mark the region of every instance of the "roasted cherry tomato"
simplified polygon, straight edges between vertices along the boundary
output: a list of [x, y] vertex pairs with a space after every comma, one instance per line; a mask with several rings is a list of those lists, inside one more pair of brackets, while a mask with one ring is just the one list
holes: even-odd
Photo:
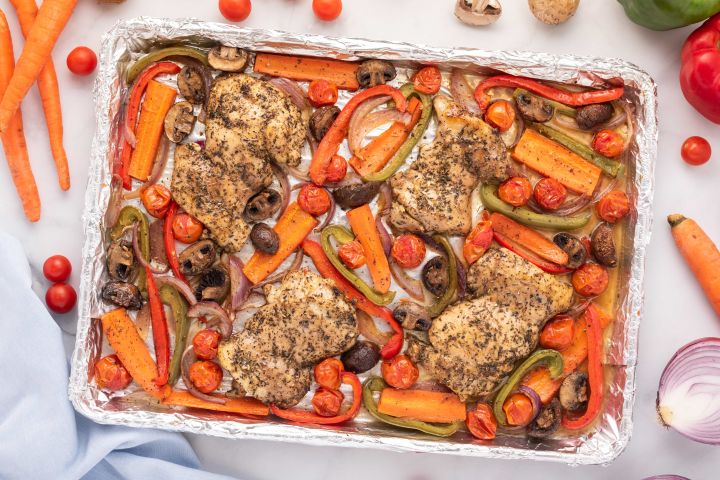
[[468, 264], [473, 264], [480, 258], [481, 258], [491, 245], [493, 238], [492, 222], [488, 220], [483, 220], [477, 224], [466, 238], [463, 247], [463, 255]]
[[382, 362], [381, 370], [384, 380], [392, 387], [400, 389], [407, 389], [413, 386], [419, 378], [419, 370], [413, 363], [408, 356], [402, 354], [396, 356], [391, 359]]
[[327, 177], [326, 178], [327, 182], [332, 182], [330, 183], [338, 182], [344, 179], [346, 175], [348, 166], [346, 159], [340, 155], [335, 154], [332, 158], [326, 172]]
[[210, 361], [196, 361], [190, 366], [189, 373], [190, 379], [197, 389], [203, 393], [210, 393], [216, 390], [220, 385], [222, 380], [223, 374], [221, 367], [215, 363]]
[[586, 263], [576, 270], [572, 276], [572, 284], [577, 293], [586, 297], [593, 297], [602, 294], [607, 288], [609, 280], [609, 276], [606, 268], [596, 263]]
[[344, 395], [338, 390], [328, 389], [321, 386], [315, 392], [311, 401], [314, 410], [317, 415], [325, 417], [333, 417], [339, 414], [344, 399]]
[[314, 14], [320, 19], [326, 21], [331, 21], [337, 18], [342, 12], [342, 0], [313, 0], [312, 6]]
[[251, 12], [252, 6], [250, 0], [219, 0], [219, 9], [221, 13], [228, 21], [239, 22], [247, 19]]
[[533, 188], [529, 180], [524, 177], [512, 177], [501, 184], [498, 190], [498, 195], [500, 199], [509, 204], [516, 207], [524, 206], [530, 198], [533, 192]]
[[210, 329], [203, 329], [194, 336], [192, 344], [195, 355], [202, 360], [214, 360], [217, 356], [220, 335], [217, 331]]
[[507, 423], [512, 426], [522, 426], [526, 425], [532, 420], [533, 414], [533, 405], [531, 399], [524, 394], [519, 392], [511, 395], [506, 399], [502, 407], [507, 419]]
[[47, 290], [45, 298], [46, 304], [51, 311], [62, 314], [69, 312], [75, 306], [77, 299], [77, 295], [74, 289], [71, 285], [64, 283], [55, 283]]
[[329, 194], [326, 189], [312, 184], [307, 184], [302, 187], [298, 196], [298, 203], [302, 210], [314, 216], [319, 216], [325, 214], [331, 207], [331, 199]]
[[74, 48], [68, 55], [66, 62], [69, 70], [74, 74], [82, 76], [86, 76], [92, 73], [95, 69], [97, 65], [97, 57], [93, 50], [84, 46]]
[[366, 263], [366, 258], [364, 249], [361, 243], [357, 239], [339, 246], [338, 251], [338, 255], [343, 263], [350, 269], [356, 269], [362, 266]]
[[342, 372], [344, 371], [344, 367], [341, 361], [336, 358], [327, 358], [315, 366], [314, 373], [315, 381], [321, 386], [334, 391], [340, 387], [342, 380]]
[[422, 262], [426, 254], [426, 246], [423, 240], [416, 235], [412, 234], [403, 234], [395, 239], [391, 251], [391, 256], [398, 265], [403, 268], [414, 268], [419, 266]]
[[336, 85], [324, 79], [318, 79], [310, 82], [308, 89], [308, 99], [313, 106], [317, 108], [322, 106], [335, 104], [338, 98], [338, 89]]
[[622, 154], [625, 148], [624, 138], [620, 134], [613, 130], [606, 129], [598, 132], [594, 137], [592, 143], [593, 149], [600, 154], [609, 157], [616, 157]]
[[414, 75], [413, 80], [414, 87], [417, 92], [432, 95], [437, 93], [441, 87], [442, 78], [440, 70], [434, 66], [428, 66], [421, 69]]
[[132, 382], [132, 377], [115, 354], [111, 354], [98, 360], [95, 365], [95, 378], [98, 386], [102, 389], [114, 391], [121, 390], [127, 387]]
[[711, 145], [705, 138], [698, 136], [691, 136], [682, 143], [681, 154], [684, 161], [691, 165], [701, 165], [707, 162], [711, 157]]
[[565, 201], [567, 197], [567, 191], [566, 187], [556, 180], [552, 178], [544, 178], [536, 183], [533, 194], [535, 201], [542, 207], [548, 210], [554, 210], [560, 207]]
[[204, 228], [202, 223], [187, 213], [180, 213], [175, 216], [173, 221], [172, 228], [175, 239], [183, 243], [189, 244], [197, 241], [203, 233]]
[[170, 190], [162, 184], [155, 184], [141, 191], [141, 200], [147, 212], [152, 216], [156, 218], [160, 218], [164, 217], [169, 207], [172, 200], [172, 196]]
[[470, 433], [475, 437], [482, 440], [491, 440], [495, 438], [497, 429], [497, 421], [491, 408], [488, 404], [482, 403], [478, 403], [475, 408], [474, 408], [468, 412], [466, 420], [466, 425]]
[[43, 265], [43, 275], [49, 280], [53, 282], [62, 282], [68, 279], [72, 270], [71, 262], [64, 256], [60, 255], [53, 255], [46, 260]]
[[561, 350], [567, 348], [572, 342], [574, 334], [574, 328], [575, 322], [572, 317], [562, 315], [554, 318], [545, 325], [541, 333], [539, 342], [542, 347], [557, 350]]
[[624, 192], [617, 190], [613, 190], [605, 195], [596, 205], [596, 210], [599, 217], [609, 223], [614, 223], [623, 218], [629, 213], [630, 207], [630, 203], [628, 197]]
[[499, 100], [492, 103], [488, 108], [485, 114], [485, 121], [493, 127], [502, 132], [508, 131], [513, 124], [516, 116], [515, 111], [511, 103], [505, 100]]

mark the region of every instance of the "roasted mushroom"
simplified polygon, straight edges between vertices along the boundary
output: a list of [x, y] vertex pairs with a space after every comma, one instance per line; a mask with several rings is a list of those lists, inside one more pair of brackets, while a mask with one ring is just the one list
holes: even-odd
[[581, 410], [586, 404], [588, 400], [588, 378], [586, 374], [581, 372], [575, 371], [563, 380], [559, 392], [559, 399], [560, 403], [565, 410], [573, 412]]
[[426, 263], [422, 270], [422, 278], [424, 286], [434, 295], [440, 297], [447, 290], [449, 283], [449, 264], [447, 259], [443, 256], [435, 256]]
[[230, 282], [229, 273], [223, 265], [217, 265], [204, 272], [201, 277], [195, 293], [198, 300], [209, 301], [213, 301], [220, 303], [228, 294], [230, 286]]
[[108, 247], [106, 264], [110, 278], [122, 281], [129, 281], [132, 277], [135, 267], [135, 259], [132, 247], [129, 242], [122, 240], [117, 240]]
[[192, 132], [195, 122], [195, 117], [193, 111], [193, 107], [191, 103], [186, 101], [176, 103], [172, 106], [166, 115], [164, 122], [164, 131], [168, 139], [174, 143], [180, 143]]
[[380, 349], [378, 345], [368, 341], [360, 340], [349, 350], [342, 354], [341, 360], [346, 370], [356, 374], [365, 372], [371, 369], [377, 364], [380, 359]]
[[217, 249], [215, 244], [212, 240], [206, 239], [197, 242], [188, 247], [180, 253], [178, 260], [180, 271], [183, 275], [192, 276], [200, 274], [212, 266], [215, 261]]
[[250, 240], [257, 250], [261, 251], [268, 254], [273, 255], [278, 252], [279, 244], [279, 235], [265, 223], [258, 223], [253, 226], [250, 233]]
[[395, 67], [389, 62], [382, 60], [372, 59], [374, 60], [367, 60], [361, 63], [356, 73], [356, 77], [361, 87], [367, 88], [385, 84], [395, 78], [396, 74]]
[[271, 217], [279, 210], [282, 200], [280, 193], [273, 189], [268, 188], [251, 197], [244, 210], [244, 215], [247, 220], [253, 222], [261, 221]]
[[101, 296], [104, 301], [131, 310], [137, 310], [141, 308], [143, 303], [142, 297], [138, 287], [131, 283], [120, 281], [109, 281], [102, 287]]
[[475, 26], [482, 26], [491, 24], [497, 21], [500, 17], [502, 13], [502, 8], [499, 0], [457, 0], [455, 11], [455, 16], [464, 23]]
[[526, 93], [524, 93], [517, 95], [516, 102], [517, 108], [524, 119], [534, 122], [543, 123], [548, 121], [553, 117], [554, 109], [552, 105], [540, 98], [534, 95], [530, 95]]
[[606, 223], [600, 223], [595, 229], [591, 236], [591, 249], [592, 253], [599, 263], [607, 267], [615, 267], [617, 264], [617, 257], [613, 230], [612, 226]]
[[432, 321], [428, 311], [425, 307], [417, 303], [410, 301], [402, 301], [393, 311], [393, 315], [396, 321], [402, 324], [402, 328], [409, 330], [426, 331], [430, 328]]
[[527, 427], [527, 435], [532, 438], [540, 439], [548, 437], [557, 431], [560, 425], [562, 414], [560, 406], [560, 403], [556, 397], [547, 405], [542, 407], [538, 415]]
[[563, 23], [571, 18], [574, 14], [578, 7], [580, 0], [529, 0], [528, 3], [531, 11], [536, 18], [542, 22], [549, 25], [555, 25]]
[[573, 269], [582, 265], [585, 261], [587, 256], [587, 252], [584, 246], [580, 240], [572, 234], [562, 232], [557, 234], [553, 238], [553, 242], [568, 254], [569, 261], [568, 259], [567, 267]]
[[249, 54], [244, 50], [235, 47], [217, 46], [210, 50], [208, 57], [208, 61], [211, 67], [218, 70], [226, 72], [241, 72], [246, 66], [249, 59]]
[[340, 112], [340, 109], [336, 106], [324, 106], [315, 110], [310, 117], [309, 122], [309, 126], [310, 132], [315, 139], [320, 142], [326, 134], [329, 129]]
[[575, 118], [576, 122], [580, 128], [587, 130], [593, 129], [597, 126], [606, 122], [612, 118], [614, 111], [614, 109], [611, 103], [602, 103], [598, 104], [593, 104], [579, 107]]
[[367, 182], [347, 185], [334, 190], [332, 194], [335, 201], [341, 208], [346, 209], [356, 208], [372, 201], [379, 191], [382, 182]]
[[192, 104], [197, 105], [203, 104], [206, 100], [206, 83], [204, 75], [199, 66], [191, 65], [185, 65], [177, 76], [177, 85], [180, 95]]

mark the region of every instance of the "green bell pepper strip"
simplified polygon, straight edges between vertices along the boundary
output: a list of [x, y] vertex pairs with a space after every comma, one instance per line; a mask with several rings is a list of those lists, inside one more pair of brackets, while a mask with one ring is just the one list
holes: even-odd
[[543, 102], [548, 104], [552, 106], [556, 112], [560, 113], [563, 115], [575, 118], [577, 114], [577, 110], [574, 108], [559, 102], [536, 95], [529, 91], [525, 89], [517, 88], [513, 93], [513, 97], [516, 101], [519, 96], [523, 95], [537, 98]]
[[[114, 241], [121, 237], [126, 227], [130, 227], [135, 223], [139, 223], [138, 234], [138, 241], [141, 252], [146, 261], [150, 261], [149, 223], [146, 215], [136, 208], [128, 205], [122, 208], [119, 214], [117, 222], [112, 228], [110, 232], [110, 238]], [[141, 291], [145, 291], [146, 287], [146, 278], [144, 269], [141, 268], [137, 280], [137, 286]]]
[[169, 57], [189, 57], [203, 63], [204, 65], [209, 66], [207, 52], [192, 47], [184, 46], [174, 46], [153, 51], [138, 59], [129, 69], [127, 73], [127, 81], [130, 85], [138, 75], [148, 66], [152, 63], [162, 60]]
[[546, 364], [550, 373], [552, 379], [557, 379], [562, 375], [564, 364], [562, 356], [559, 352], [549, 349], [542, 349], [536, 351], [527, 358], [519, 367], [515, 369], [506, 382], [499, 391], [495, 398], [493, 405], [493, 410], [496, 418], [500, 424], [507, 425], [507, 419], [503, 407], [505, 401], [509, 395], [527, 372], [536, 367], [541, 363]]
[[371, 415], [377, 419], [383, 422], [397, 427], [416, 430], [433, 435], [443, 437], [447, 437], [451, 436], [459, 430], [462, 422], [456, 422], [448, 424], [438, 424], [425, 422], [417, 420], [407, 419], [390, 416], [379, 412], [374, 397], [374, 392], [380, 392], [388, 386], [382, 378], [378, 377], [371, 377], [364, 383], [362, 397], [364, 406]]
[[488, 210], [501, 213], [524, 225], [539, 228], [554, 230], [575, 230], [583, 227], [591, 220], [592, 212], [588, 211], [579, 215], [562, 217], [554, 215], [537, 213], [524, 207], [514, 207], [502, 201], [497, 195], [495, 186], [491, 185], [483, 185], [480, 190], [480, 195], [483, 206]]
[[169, 306], [172, 311], [175, 323], [175, 342], [169, 369], [169, 375], [168, 384], [172, 386], [177, 382], [181, 372], [181, 360], [187, 343], [190, 324], [190, 320], [187, 315], [188, 308], [188, 304], [178, 291], [172, 285], [162, 285], [159, 290], [159, 295], [162, 303]]
[[593, 149], [585, 145], [573, 138], [554, 128], [544, 124], [529, 122], [530, 126], [546, 137], [564, 146], [578, 155], [602, 169], [608, 175], [615, 177], [624, 169], [620, 162], [596, 153]]
[[428, 308], [429, 315], [434, 318], [441, 314], [454, 298], [457, 291], [457, 258], [451, 245], [448, 239], [441, 235], [433, 235], [432, 239], [445, 248], [448, 260], [449, 278], [449, 283], [447, 288], [441, 297], [439, 297], [435, 303]]
[[412, 83], [408, 83], [399, 88], [401, 92], [408, 99], [412, 96], [418, 97], [422, 105], [422, 111], [420, 119], [411, 132], [408, 137], [391, 159], [380, 171], [366, 175], [362, 179], [367, 182], [376, 181], [384, 181], [391, 177], [404, 163], [427, 129], [431, 120], [433, 109], [432, 98], [428, 95], [415, 91]]
[[682, 27], [702, 21], [720, 11], [720, 0], [618, 0], [625, 10], [626, 15], [635, 23], [652, 30], [668, 30]]
[[395, 296], [395, 292], [391, 291], [384, 294], [379, 293], [371, 287], [362, 279], [351, 270], [344, 265], [332, 245], [330, 240], [333, 236], [340, 245], [353, 241], [355, 237], [353, 233], [345, 227], [340, 225], [331, 225], [324, 228], [321, 233], [321, 243], [323, 250], [332, 264], [351, 284], [371, 301], [377, 305], [387, 305], [392, 302]]

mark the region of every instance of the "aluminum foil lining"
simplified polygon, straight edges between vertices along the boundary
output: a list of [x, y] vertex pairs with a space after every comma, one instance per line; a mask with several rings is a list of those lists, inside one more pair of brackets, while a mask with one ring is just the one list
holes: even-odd
[[[574, 464], [607, 464], [614, 460], [626, 446], [631, 436], [639, 323], [642, 315], [645, 253], [651, 230], [654, 163], [658, 131], [656, 87], [649, 75], [634, 65], [622, 60], [512, 51], [488, 51], [460, 48], [438, 48], [385, 41], [329, 38], [321, 36], [241, 28], [230, 25], [189, 20], [140, 18], [117, 23], [103, 38], [100, 66], [94, 89], [97, 122], [83, 216], [84, 243], [76, 346], [73, 354], [69, 396], [76, 410], [96, 422], [183, 431], [233, 438], [247, 438], [398, 451], [440, 453], [493, 458], [546, 460]], [[591, 433], [538, 442], [504, 433], [492, 442], [477, 441], [467, 434], [441, 439], [380, 424], [363, 412], [351, 425], [332, 427], [291, 425], [272, 418], [265, 421], [242, 419], [219, 413], [163, 407], [136, 390], [111, 399], [92, 382], [94, 361], [103, 353], [102, 335], [97, 316], [108, 309], [100, 303], [99, 290], [105, 279], [104, 252], [105, 211], [109, 202], [112, 160], [116, 157], [121, 138], [120, 115], [126, 88], [122, 79], [129, 63], [149, 50], [167, 44], [211, 45], [218, 42], [251, 50], [337, 58], [351, 60], [368, 57], [388, 59], [410, 68], [424, 63], [440, 65], [442, 69], [463, 68], [480, 73], [495, 71], [581, 85], [592, 85], [600, 78], [622, 77], [634, 109], [636, 134], [630, 150], [627, 178], [628, 192], [636, 208], [626, 227], [621, 258], [618, 309], [605, 360], [607, 377], [610, 381], [600, 422]]]

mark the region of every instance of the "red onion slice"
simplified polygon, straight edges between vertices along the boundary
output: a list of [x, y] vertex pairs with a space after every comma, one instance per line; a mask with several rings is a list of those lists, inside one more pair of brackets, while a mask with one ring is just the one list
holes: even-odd
[[410, 114], [406, 112], [400, 112], [395, 109], [383, 109], [385, 110], [376, 111], [369, 114], [357, 125], [357, 129], [348, 137], [348, 147], [353, 154], [361, 148], [363, 139], [372, 131], [381, 126], [392, 122], [399, 121], [406, 124], [410, 122], [411, 118]]
[[248, 278], [246, 276], [243, 271], [244, 265], [241, 259], [240, 259], [234, 255], [228, 255], [228, 263], [230, 274], [231, 296], [230, 307], [232, 311], [237, 311], [248, 299], [252, 285]]
[[307, 95], [300, 85], [293, 81], [282, 77], [275, 77], [268, 81], [289, 96], [292, 102], [302, 111], [311, 109], [311, 106], [308, 101]]
[[136, 147], [137, 141], [136, 137], [131, 126], [128, 124], [126, 116], [126, 120], [123, 124], [123, 137], [126, 142], [134, 149]]
[[253, 290], [261, 291], [263, 286], [272, 283], [282, 280], [287, 274], [298, 269], [300, 266], [304, 257], [304, 250], [301, 248], [299, 248], [296, 253], [292, 263], [288, 268], [280, 272], [275, 273], [253, 287]]
[[113, 175], [110, 185], [110, 192], [108, 206], [105, 215], [105, 221], [106, 227], [113, 227], [117, 222], [122, 205], [123, 195], [122, 178], [118, 175]]
[[213, 403], [224, 405], [227, 401], [225, 399], [206, 394], [198, 390], [190, 379], [189, 371], [191, 366], [197, 359], [194, 353], [192, 345], [190, 345], [183, 353], [181, 360], [181, 375], [184, 383], [189, 393], [199, 399]]
[[[539, 414], [542, 403], [540, 398], [536, 391], [529, 387], [522, 384], [517, 391], [527, 396], [530, 400], [533, 408], [533, 412], [530, 420], [528, 424], [532, 422], [537, 416]], [[526, 424], [521, 426], [526, 426]]]
[[459, 69], [455, 68], [451, 71], [450, 80], [450, 89], [451, 95], [455, 102], [456, 102], [468, 109], [472, 114], [480, 114], [481, 111], [474, 98], [473, 90], [470, 86], [464, 73]]
[[463, 300], [465, 296], [467, 288], [467, 274], [465, 266], [463, 262], [459, 256], [455, 253], [456, 260], [457, 276], [457, 300]]
[[361, 335], [370, 341], [379, 345], [385, 345], [393, 335], [389, 332], [383, 332], [378, 329], [372, 317], [363, 311], [361, 310], [357, 310], [358, 329]]
[[375, 221], [376, 228], [378, 231], [380, 239], [385, 254], [389, 259], [393, 243], [393, 240], [386, 228], [382, 220], [383, 217], [379, 212], [376, 216]]
[[382, 96], [368, 99], [360, 104], [356, 109], [351, 118], [348, 128], [348, 144], [352, 152], [354, 152], [353, 146], [358, 147], [362, 140], [360, 127], [371, 111], [390, 100], [390, 96]]
[[289, 204], [291, 191], [288, 176], [286, 172], [281, 168], [273, 163], [271, 163], [272, 168], [277, 178], [281, 188], [283, 198], [282, 203], [277, 216], [279, 218], [284, 214], [286, 209]]
[[148, 181], [144, 184], [142, 188], [146, 188], [157, 183], [159, 181], [163, 174], [167, 165], [169, 156], [168, 155], [170, 144], [169, 139], [164, 135], [162, 135], [158, 148], [151, 175]]
[[332, 193], [328, 192], [330, 201], [330, 208], [326, 214], [323, 220], [314, 230], [314, 232], [320, 232], [330, 223], [334, 216], [336, 211], [336, 203], [334, 197]]
[[425, 298], [424, 292], [421, 281], [412, 277], [394, 261], [390, 261], [390, 268], [392, 276], [400, 287], [412, 298], [420, 302], [424, 302]]
[[147, 301], [143, 306], [138, 312], [135, 319], [135, 325], [139, 335], [146, 342], [150, 328], [150, 309], [149, 304]]
[[139, 223], [133, 223], [132, 232], [132, 244], [134, 253], [137, 260], [143, 268], [149, 267], [150, 271], [154, 274], [164, 274], [169, 270], [169, 266], [165, 265], [161, 267], [156, 267], [146, 260], [143, 255], [140, 249], [138, 240], [139, 234]]
[[[291, 176], [300, 181], [309, 182], [310, 180], [309, 173], [301, 170], [299, 168], [286, 165], [282, 168], [287, 171]], [[312, 143], [311, 146], [312, 148]]]
[[195, 295], [188, 285], [184, 282], [173, 276], [166, 275], [164, 276], [159, 276], [155, 277], [155, 281], [158, 286], [166, 284], [172, 286], [177, 289], [179, 293], [181, 293], [190, 306], [194, 305], [198, 303]]
[[388, 212], [391, 206], [392, 202], [392, 190], [387, 182], [383, 182], [380, 187], [379, 191], [380, 195], [378, 202], [378, 216], [380, 217], [385, 216]]
[[196, 318], [207, 317], [206, 327], [209, 328], [216, 327], [223, 338], [228, 338], [232, 333], [232, 322], [225, 311], [217, 302], [211, 301], [201, 301], [189, 307], [187, 314], [189, 318]]

